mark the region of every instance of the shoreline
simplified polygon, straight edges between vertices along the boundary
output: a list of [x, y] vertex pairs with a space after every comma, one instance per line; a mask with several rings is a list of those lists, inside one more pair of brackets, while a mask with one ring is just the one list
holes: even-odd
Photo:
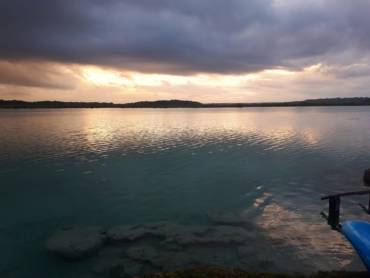
[[83, 106], [79, 107], [70, 107], [66, 106], [58, 107], [30, 106], [10, 107], [4, 107], [0, 106], [0, 109], [105, 109], [109, 108], [114, 109], [208, 109], [231, 108], [282, 108], [291, 107], [295, 108], [302, 107], [363, 107], [370, 106], [370, 104], [356, 105], [350, 105], [254, 105], [232, 106], [233, 105], [227, 106], [213, 106], [191, 107], [154, 107], [156, 106], [150, 107], [112, 107], [108, 106], [96, 107], [87, 107]]
[[265, 107], [326, 107], [331, 106], [335, 107], [342, 106], [370, 106], [370, 97], [355, 97], [353, 98], [338, 98], [316, 99], [306, 100], [300, 101], [280, 102], [231, 103], [203, 103], [194, 101], [182, 100], [170, 100], [144, 101], [120, 104], [109, 102], [74, 102], [52, 101], [36, 101], [32, 102], [17, 100], [0, 100], [0, 109], [9, 109], [32, 108], [42, 109], [51, 108], [242, 108]]

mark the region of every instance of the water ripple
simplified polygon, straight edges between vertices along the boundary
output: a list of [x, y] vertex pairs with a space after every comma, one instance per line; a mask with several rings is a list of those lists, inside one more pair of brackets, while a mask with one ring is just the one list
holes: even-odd
[[[246, 216], [265, 233], [269, 244], [279, 243], [289, 255], [293, 254], [312, 270], [359, 269], [356, 256], [342, 237], [332, 234], [318, 213], [326, 206], [320, 200], [319, 196], [332, 192], [360, 189], [362, 170], [369, 167], [370, 147], [370, 113], [367, 108], [357, 107], [321, 108], [222, 109], [132, 109], [0, 110], [0, 204], [1, 230], [7, 230], [7, 244], [0, 254], [0, 260], [6, 262], [4, 269], [9, 272], [15, 264], [27, 270], [29, 265], [20, 263], [29, 261], [33, 268], [40, 271], [51, 262], [39, 254], [47, 234], [57, 226], [75, 224], [130, 224], [163, 221], [182, 222], [193, 225], [205, 222], [206, 212], [212, 210], [241, 213]], [[343, 205], [344, 218], [359, 218], [364, 217], [354, 200], [344, 200]], [[255, 242], [249, 242], [252, 247], [258, 248]], [[9, 246], [18, 250], [16, 255]]]

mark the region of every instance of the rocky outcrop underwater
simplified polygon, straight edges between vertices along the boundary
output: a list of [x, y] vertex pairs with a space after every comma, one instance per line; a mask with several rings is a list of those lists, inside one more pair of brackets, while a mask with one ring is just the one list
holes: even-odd
[[214, 266], [237, 267], [242, 269], [255, 270], [264, 269], [274, 271], [283, 271], [273, 261], [279, 260], [279, 255], [273, 249], [266, 240], [264, 240], [252, 224], [242, 217], [230, 214], [209, 214], [210, 225], [184, 225], [166, 222], [137, 225], [122, 225], [105, 229], [101, 227], [89, 226], [73, 226], [58, 230], [47, 240], [46, 247], [48, 251], [68, 261], [94, 260], [94, 266], [93, 273], [100, 277], [131, 277], [136, 275], [164, 271], [174, 271], [188, 268], [204, 266]]

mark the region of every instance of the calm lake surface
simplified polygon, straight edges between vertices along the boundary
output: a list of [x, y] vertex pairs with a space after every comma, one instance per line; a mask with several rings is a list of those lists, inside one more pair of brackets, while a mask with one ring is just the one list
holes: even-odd
[[[174, 223], [188, 226], [211, 225], [212, 215], [226, 217], [237, 216], [249, 221], [248, 229], [256, 235], [243, 245], [250, 250], [242, 255], [238, 245], [188, 246], [186, 252], [192, 252], [207, 264], [207, 258], [220, 253], [218, 260], [213, 260], [209, 264], [243, 267], [257, 271], [300, 271], [306, 273], [318, 270], [364, 270], [363, 266], [350, 246], [338, 233], [331, 231], [319, 213], [326, 208], [326, 202], [320, 201], [320, 196], [332, 192], [362, 189], [363, 170], [370, 167], [370, 109], [366, 107], [326, 107], [316, 108], [303, 107], [299, 108], [187, 109], [70, 109], [0, 110], [0, 277], [105, 277], [103, 258], [108, 251], [78, 263], [66, 262], [47, 253], [45, 249], [45, 240], [57, 229], [70, 225], [97, 225], [107, 228], [123, 224]], [[367, 218], [356, 203], [367, 202], [365, 198], [356, 198], [343, 201], [343, 218]]]

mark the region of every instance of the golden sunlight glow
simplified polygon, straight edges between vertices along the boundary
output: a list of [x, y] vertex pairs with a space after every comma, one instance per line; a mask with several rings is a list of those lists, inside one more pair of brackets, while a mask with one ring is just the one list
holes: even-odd
[[296, 72], [284, 70], [282, 69], [273, 69], [269, 70], [265, 70], [261, 73], [264, 74], [271, 76], [280, 76], [278, 77], [286, 76], [290, 76], [295, 74]]
[[129, 88], [142, 87], [178, 86], [185, 86], [189, 85], [191, 86], [214, 87], [240, 87], [249, 81], [257, 80], [261, 77], [257, 74], [230, 75], [210, 74], [198, 74], [190, 76], [186, 76], [163, 74], [149, 74], [134, 72], [120, 72], [112, 70], [107, 70], [96, 67], [84, 67], [82, 70], [82, 78], [89, 83], [99, 86], [104, 86], [125, 87]]
[[90, 67], [83, 69], [82, 74], [83, 78], [87, 81], [93, 84], [103, 86], [121, 86], [130, 87], [134, 86], [134, 83], [120, 75], [118, 72], [104, 70], [97, 68], [93, 67]]

